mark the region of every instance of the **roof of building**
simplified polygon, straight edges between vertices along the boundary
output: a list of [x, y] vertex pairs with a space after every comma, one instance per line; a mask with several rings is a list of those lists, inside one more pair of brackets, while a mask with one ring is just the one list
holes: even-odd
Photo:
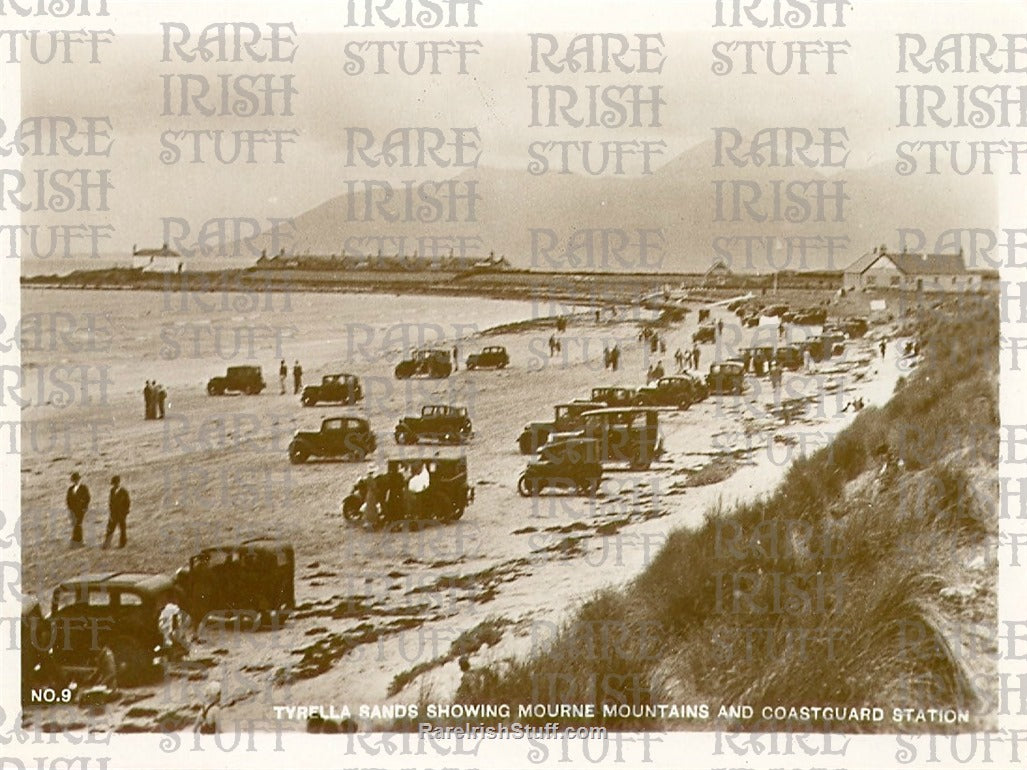
[[845, 273], [863, 273], [875, 264], [878, 260], [885, 258], [891, 262], [897, 270], [907, 275], [941, 275], [962, 274], [967, 272], [962, 253], [931, 254], [904, 252], [894, 253], [881, 248], [863, 255], [845, 269]]

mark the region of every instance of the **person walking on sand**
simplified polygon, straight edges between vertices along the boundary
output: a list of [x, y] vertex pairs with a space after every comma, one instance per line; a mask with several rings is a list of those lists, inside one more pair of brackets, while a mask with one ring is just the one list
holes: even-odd
[[73, 472], [70, 477], [71, 483], [66, 494], [66, 504], [70, 515], [72, 527], [71, 542], [72, 546], [81, 546], [83, 542], [83, 523], [90, 501], [90, 495], [88, 487], [82, 482], [79, 472]]
[[611, 366], [613, 371], [617, 371], [619, 364], [620, 352], [619, 347], [616, 343], [611, 351]]
[[168, 404], [167, 397], [167, 392], [163, 385], [156, 385], [156, 419], [165, 419], [166, 408]]
[[288, 368], [284, 359], [282, 359], [280, 365], [279, 371], [280, 389], [280, 394], [286, 394], [286, 381], [288, 372]]
[[700, 350], [697, 344], [694, 343], [692, 353], [693, 363], [694, 369], [698, 371], [700, 367]]
[[880, 342], [879, 347], [881, 357], [883, 358], [885, 357], [887, 344], [883, 338]]
[[294, 362], [293, 372], [294, 388], [294, 394], [299, 394], [302, 389], [302, 378], [303, 370], [298, 360]]
[[116, 475], [111, 478], [111, 488], [109, 498], [109, 517], [106, 530], [105, 538], [102, 545], [103, 550], [108, 548], [115, 529], [119, 530], [119, 541], [118, 548], [124, 548], [127, 542], [126, 525], [130, 507], [130, 497], [128, 492], [121, 484], [120, 476]]
[[456, 371], [459, 369], [459, 357], [458, 348], [455, 344], [452, 349], [453, 365], [453, 370]]
[[143, 389], [144, 401], [144, 419], [153, 419], [153, 412], [154, 394], [153, 389], [149, 380], [147, 380]]

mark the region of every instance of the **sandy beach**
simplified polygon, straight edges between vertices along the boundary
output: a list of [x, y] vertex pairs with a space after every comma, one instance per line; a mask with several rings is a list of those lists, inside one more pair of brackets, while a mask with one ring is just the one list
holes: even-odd
[[[795, 455], [824, 446], [855, 414], [841, 409], [857, 396], [877, 406], [887, 401], [903, 371], [892, 344], [881, 359], [872, 337], [847, 342], [844, 355], [818, 365], [813, 378], [786, 372], [781, 403], [775, 403], [767, 379], [753, 380], [742, 397], [713, 397], [686, 410], [660, 412], [665, 454], [646, 472], [608, 472], [596, 500], [552, 494], [528, 500], [517, 495], [516, 481], [527, 460], [515, 442], [525, 422], [551, 418], [553, 404], [587, 396], [594, 385], [644, 385], [646, 367], [660, 358], [671, 370], [675, 348], [690, 348], [697, 314], [662, 331], [669, 352], [650, 359], [636, 338], [640, 324], [652, 315], [626, 307], [597, 321], [586, 307], [556, 309], [571, 317], [559, 355], [548, 357], [552, 309], [523, 302], [421, 297], [340, 297], [293, 294], [289, 310], [270, 294], [254, 307], [223, 305], [221, 296], [181, 309], [178, 298], [141, 293], [25, 290], [23, 313], [63, 306], [79, 317], [113, 307], [109, 349], [54, 353], [45, 349], [23, 351], [33, 404], [22, 410], [22, 541], [25, 588], [46, 603], [53, 584], [76, 574], [117, 569], [172, 573], [205, 544], [271, 534], [295, 545], [297, 611], [281, 629], [257, 634], [208, 627], [162, 686], [133, 689], [99, 712], [80, 712], [71, 719], [103, 730], [150, 730], [191, 724], [206, 680], [222, 681], [227, 717], [271, 725], [279, 703], [404, 704], [450, 699], [461, 676], [457, 663], [446, 655], [454, 638], [488, 620], [498, 636], [471, 656], [472, 664], [528, 651], [546, 640], [568, 611], [599, 588], [629, 580], [641, 570], [673, 528], [696, 526], [710, 507], [759, 496], [775, 487]], [[365, 415], [379, 436], [373, 463], [414, 451], [423, 456], [465, 454], [476, 498], [461, 521], [410, 532], [367, 531], [344, 522], [339, 505], [369, 463], [325, 462], [289, 465], [286, 448], [294, 430], [315, 428], [323, 417], [344, 413]], [[391, 374], [400, 351], [420, 342], [456, 339], [461, 358], [487, 344], [506, 345], [512, 364], [503, 371], [458, 371], [446, 380], [396, 381]], [[464, 447], [397, 447], [391, 434], [396, 421], [427, 403], [465, 404], [474, 423], [475, 437]], [[367, 398], [355, 407], [303, 407], [292, 393], [278, 395], [277, 356], [302, 362], [306, 384], [336, 370], [360, 375]], [[106, 516], [106, 486], [111, 473], [121, 474], [134, 499], [125, 551], [99, 550]], [[261, 364], [269, 387], [259, 396], [208, 397], [204, 383], [231, 363]], [[64, 494], [68, 474], [77, 468], [94, 491], [83, 549], [69, 549]], [[47, 378], [55, 366], [110, 366], [91, 375], [92, 403], [82, 403], [79, 392], [62, 406]], [[153, 377], [169, 387], [171, 406], [165, 421], [143, 421], [142, 384]], [[746, 344], [766, 329], [739, 329], [736, 316], [717, 306], [711, 320], [723, 320], [733, 340]], [[26, 711], [26, 724], [69, 720], [67, 711], [35, 706]], [[725, 345], [703, 344], [700, 369], [733, 353]], [[617, 342], [623, 353], [619, 371], [603, 369], [603, 348]], [[238, 344], [236, 328], [262, 330]], [[368, 717], [361, 727], [386, 726], [390, 720]], [[285, 721], [284, 729], [304, 729], [303, 721]], [[706, 484], [700, 470], [718, 470]], [[818, 329], [794, 328], [799, 338]]]

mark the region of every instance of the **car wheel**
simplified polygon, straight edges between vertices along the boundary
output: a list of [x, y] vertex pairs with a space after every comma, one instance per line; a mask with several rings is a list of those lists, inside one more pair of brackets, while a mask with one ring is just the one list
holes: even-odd
[[253, 385], [249, 385], [244, 388], [244, 393], [248, 395], [256, 395], [260, 393], [260, 389], [259, 386]]
[[290, 445], [289, 454], [290, 459], [293, 464], [303, 464], [309, 457], [309, 452], [303, 445]]
[[527, 473], [522, 473], [517, 483], [517, 490], [521, 497], [533, 497], [537, 496], [539, 491], [538, 486], [538, 480], [533, 478], [529, 480]]
[[343, 517], [348, 521], [353, 522], [359, 521], [362, 517], [360, 509], [361, 501], [359, 497], [351, 494], [344, 498], [342, 508]]
[[119, 685], [131, 685], [149, 680], [153, 675], [151, 658], [139, 643], [128, 637], [116, 637], [110, 641], [108, 645], [114, 656]]
[[207, 384], [207, 393], [211, 396], [220, 395], [219, 389], [215, 383], [212, 381]]
[[416, 443], [416, 437], [413, 433], [406, 429], [396, 429], [395, 438], [398, 444], [411, 444]]
[[578, 492], [579, 494], [590, 498], [596, 495], [601, 480], [597, 478], [582, 479], [578, 483]]
[[310, 407], [315, 406], [318, 402], [316, 397], [304, 395], [301, 399], [302, 405]]

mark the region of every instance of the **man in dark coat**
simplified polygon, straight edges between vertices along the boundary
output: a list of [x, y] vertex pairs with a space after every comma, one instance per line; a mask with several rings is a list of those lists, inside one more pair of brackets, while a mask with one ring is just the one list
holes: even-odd
[[165, 414], [167, 399], [167, 392], [163, 385], [157, 385], [155, 389], [156, 417], [158, 419], [165, 419]]
[[293, 372], [294, 386], [294, 394], [300, 394], [302, 387], [302, 380], [303, 370], [298, 360], [294, 362]]
[[102, 547], [107, 549], [115, 529], [119, 529], [119, 548], [125, 547], [127, 541], [126, 528], [126, 523], [130, 508], [130, 497], [128, 492], [121, 484], [120, 476], [114, 475], [111, 480], [111, 487], [109, 499], [109, 517], [107, 525], [105, 538]]
[[145, 408], [145, 419], [154, 419], [154, 391], [150, 381], [147, 380], [143, 391]]
[[82, 482], [79, 472], [72, 472], [71, 477], [71, 482], [66, 495], [66, 503], [71, 517], [72, 529], [71, 543], [75, 546], [83, 545], [83, 523], [90, 501], [90, 495], [88, 487]]

